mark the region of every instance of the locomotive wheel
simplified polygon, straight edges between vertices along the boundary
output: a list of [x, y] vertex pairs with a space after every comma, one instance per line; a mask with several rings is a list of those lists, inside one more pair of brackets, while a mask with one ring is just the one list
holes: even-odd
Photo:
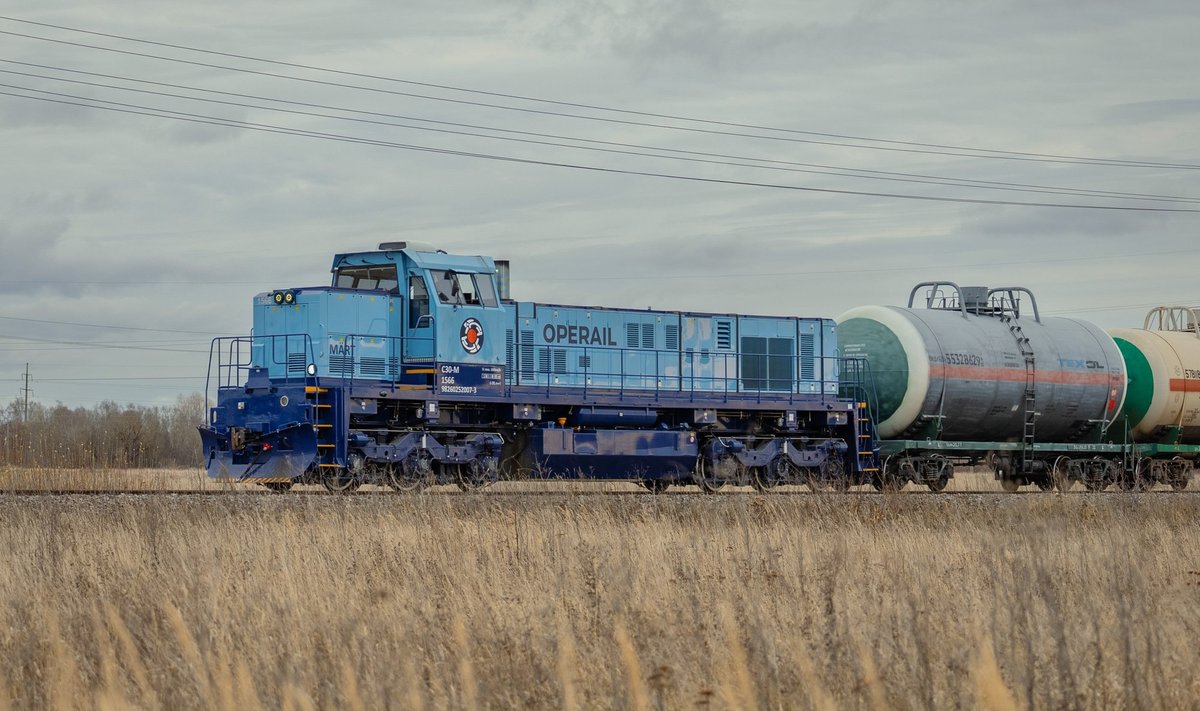
[[362, 482], [362, 477], [367, 471], [368, 466], [365, 458], [359, 452], [352, 452], [347, 456], [347, 468], [329, 468], [325, 470], [321, 482], [326, 489], [333, 493], [352, 493], [358, 489]]
[[[819, 479], [821, 488], [829, 488], [840, 493], [846, 492], [849, 488], [849, 482], [845, 474], [843, 462], [839, 457], [829, 457], [819, 466]], [[811, 488], [813, 480], [810, 476], [809, 482]]]
[[670, 482], [664, 479], [653, 479], [651, 480], [643, 480], [639, 483], [653, 494], [660, 494], [666, 491], [670, 484]]
[[333, 493], [346, 494], [352, 493], [358, 489], [360, 485], [360, 481], [348, 473], [347, 470], [340, 469], [336, 469], [325, 475], [321, 482], [324, 487], [329, 491]]
[[768, 468], [764, 467], [753, 467], [750, 471], [750, 483], [755, 490], [761, 493], [765, 493], [770, 491], [776, 487], [778, 482], [771, 477]]
[[416, 477], [411, 475], [400, 466], [392, 466], [387, 469], [387, 483], [389, 487], [399, 492], [406, 493], [415, 493], [424, 489], [427, 485], [429, 481], [429, 477]]
[[422, 490], [432, 482], [434, 478], [433, 464], [430, 458], [414, 452], [400, 464], [387, 467], [387, 482], [390, 487], [398, 491], [408, 493], [414, 493]]
[[716, 478], [706, 465], [702, 456], [697, 462], [693, 476], [693, 480], [703, 493], [710, 494], [714, 493], [721, 489], [726, 483], [724, 480]]
[[483, 455], [477, 457], [464, 465], [457, 465], [457, 484], [462, 491], [477, 491], [494, 482], [498, 477], [498, 462], [494, 456]]
[[289, 491], [293, 487], [293, 482], [289, 481], [287, 482], [274, 482], [264, 483], [263, 486], [270, 491], [280, 493]]

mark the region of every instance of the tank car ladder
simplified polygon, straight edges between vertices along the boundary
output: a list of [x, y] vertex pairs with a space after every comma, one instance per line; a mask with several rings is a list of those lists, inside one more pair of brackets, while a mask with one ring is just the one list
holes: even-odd
[[1008, 316], [1001, 316], [1002, 320], [1006, 321], [1023, 357], [1025, 365], [1024, 421], [1021, 449], [1021, 474], [1029, 474], [1032, 470], [1034, 446], [1036, 439], [1036, 421], [1038, 414], [1036, 410], [1036, 359], [1029, 340], [1016, 320]]

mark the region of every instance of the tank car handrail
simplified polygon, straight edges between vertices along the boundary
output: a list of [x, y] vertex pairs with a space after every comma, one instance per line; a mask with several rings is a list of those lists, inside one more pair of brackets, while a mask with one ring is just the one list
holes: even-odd
[[961, 289], [958, 284], [948, 281], [926, 281], [915, 285], [911, 291], [908, 299], [907, 308], [913, 308], [917, 294], [923, 288], [930, 287], [934, 290], [926, 297], [926, 308], [931, 308], [934, 300], [941, 287], [945, 286], [953, 288], [958, 297], [958, 309], [964, 318], [968, 317]]
[[988, 293], [988, 301], [994, 293], [1008, 292], [1013, 308], [1014, 314], [1018, 319], [1020, 314], [1016, 299], [1012, 295], [1015, 293], [1023, 293], [1028, 296], [1034, 313], [1034, 321], [1040, 323], [1040, 314], [1035, 297], [1030, 289], [1020, 286], [990, 287]]
[[1200, 307], [1174, 306], [1159, 306], [1152, 309], [1145, 318], [1143, 328], [1149, 330], [1186, 332], [1191, 331], [1200, 338]]

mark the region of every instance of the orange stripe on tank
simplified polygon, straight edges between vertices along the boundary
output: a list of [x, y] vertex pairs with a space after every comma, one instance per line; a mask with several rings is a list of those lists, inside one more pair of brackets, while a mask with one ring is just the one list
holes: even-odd
[[[1021, 368], [1005, 368], [931, 364], [930, 376], [966, 380], [1025, 382], [1027, 373]], [[1121, 379], [1117, 376], [1104, 372], [1078, 372], [1058, 370], [1035, 370], [1034, 379], [1040, 383], [1098, 385], [1108, 385]], [[1194, 381], [1200, 386], [1200, 381]]]
[[1200, 392], [1200, 380], [1190, 379], [1174, 378], [1169, 381], [1171, 392]]

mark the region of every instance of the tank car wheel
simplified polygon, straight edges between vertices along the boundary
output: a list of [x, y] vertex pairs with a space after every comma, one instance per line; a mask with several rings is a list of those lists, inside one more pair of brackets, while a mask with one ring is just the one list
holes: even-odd
[[1064, 455], [1057, 458], [1052, 466], [1050, 474], [1050, 479], [1056, 489], [1060, 492], [1064, 492], [1068, 490], [1072, 487], [1074, 482], [1071, 476], [1071, 466], [1069, 457]]
[[1184, 490], [1188, 488], [1192, 474], [1192, 462], [1177, 456], [1171, 460], [1168, 466], [1166, 476], [1168, 484], [1176, 491]]
[[643, 480], [638, 483], [644, 487], [653, 494], [661, 494], [667, 490], [671, 483], [664, 479], [652, 479], [650, 480]]
[[272, 482], [261, 484], [267, 489], [273, 492], [280, 493], [289, 491], [293, 487], [293, 482], [288, 481], [286, 482]]
[[899, 492], [903, 487], [906, 482], [901, 479], [899, 464], [894, 457], [890, 456], [884, 460], [881, 470], [872, 478], [871, 483], [876, 490], [891, 493]]
[[926, 484], [931, 491], [938, 492], [944, 491], [948, 485], [950, 478], [953, 476], [954, 468], [952, 463], [943, 459], [939, 468], [937, 477], [931, 481], [927, 481]]
[[1034, 482], [1040, 491], [1052, 491], [1055, 487], [1055, 482], [1050, 478], [1039, 478]]
[[1018, 479], [1003, 476], [999, 479], [1002, 489], [1006, 492], [1012, 493], [1018, 491], [1021, 485], [1021, 481]]
[[1104, 479], [1093, 475], [1089, 475], [1084, 480], [1084, 485], [1087, 491], [1092, 492], [1099, 492], [1104, 490], [1108, 484]]

